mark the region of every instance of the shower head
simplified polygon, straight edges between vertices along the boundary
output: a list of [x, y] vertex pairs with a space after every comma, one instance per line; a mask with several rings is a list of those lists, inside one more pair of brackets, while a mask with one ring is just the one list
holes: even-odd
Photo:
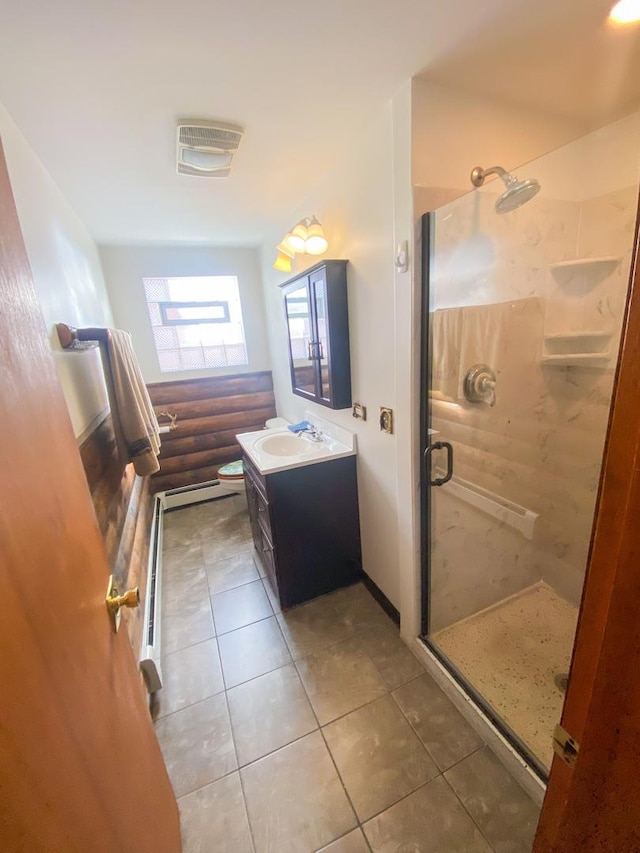
[[505, 190], [495, 203], [496, 212], [502, 214], [514, 210], [527, 202], [541, 190], [541, 184], [534, 178], [520, 181], [501, 167], [495, 166], [488, 169], [476, 167], [471, 172], [471, 182], [476, 187], [482, 186], [486, 177], [491, 174], [497, 174], [506, 186]]

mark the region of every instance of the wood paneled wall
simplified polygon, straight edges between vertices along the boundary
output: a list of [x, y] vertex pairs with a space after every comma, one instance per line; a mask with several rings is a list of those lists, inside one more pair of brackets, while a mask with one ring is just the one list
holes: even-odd
[[[122, 465], [118, 458], [112, 421], [110, 413], [83, 442], [79, 449], [110, 568], [121, 591], [133, 586], [139, 586], [142, 602], [146, 592], [147, 573], [153, 500], [148, 478], [142, 478], [135, 475], [132, 464]], [[136, 657], [140, 648], [144, 607], [128, 610], [122, 613]]]
[[[178, 416], [176, 430], [162, 436], [160, 471], [151, 478], [151, 490], [155, 492], [204, 482], [215, 478], [219, 467], [240, 458], [241, 452], [234, 435], [238, 433], [262, 429], [267, 419], [276, 415], [272, 376], [270, 371], [227, 376], [149, 384], [148, 389], [156, 412], [167, 411]], [[167, 418], [160, 418], [161, 425], [168, 423]]]

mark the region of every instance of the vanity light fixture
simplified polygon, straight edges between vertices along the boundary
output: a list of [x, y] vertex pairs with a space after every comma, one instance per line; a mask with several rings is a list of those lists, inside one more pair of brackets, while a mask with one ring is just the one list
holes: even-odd
[[273, 265], [273, 269], [283, 272], [292, 272], [292, 258], [288, 255], [280, 251], [278, 251], [277, 257]]
[[314, 215], [309, 222], [307, 229], [307, 237], [304, 244], [304, 250], [307, 254], [314, 255], [320, 255], [327, 251], [328, 247], [328, 243], [326, 239], [321, 224]]
[[292, 272], [292, 262], [295, 253], [289, 248], [286, 242], [286, 237], [277, 247], [277, 258], [273, 265], [273, 268], [279, 271], [286, 272]]
[[291, 261], [296, 254], [320, 255], [327, 251], [328, 245], [322, 226], [317, 216], [303, 218], [287, 233], [278, 247], [278, 256], [274, 265], [274, 269], [287, 272], [291, 271]]
[[627, 24], [640, 22], [640, 0], [619, 0], [612, 8], [609, 14], [610, 20], [618, 24]]
[[295, 253], [305, 253], [305, 242], [308, 236], [307, 229], [307, 220], [305, 219], [299, 222], [286, 236], [283, 242]]

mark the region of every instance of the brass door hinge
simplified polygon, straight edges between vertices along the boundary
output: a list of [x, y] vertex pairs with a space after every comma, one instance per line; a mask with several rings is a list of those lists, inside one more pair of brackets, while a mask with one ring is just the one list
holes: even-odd
[[553, 742], [553, 748], [557, 755], [568, 765], [572, 767], [576, 762], [580, 747], [578, 742], [573, 738], [569, 734], [559, 723], [554, 729]]

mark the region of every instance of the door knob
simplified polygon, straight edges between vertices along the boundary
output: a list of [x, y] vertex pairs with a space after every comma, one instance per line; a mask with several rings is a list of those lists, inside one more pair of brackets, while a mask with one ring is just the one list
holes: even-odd
[[120, 611], [122, 607], [134, 608], [139, 606], [140, 600], [139, 587], [134, 587], [121, 594], [115, 585], [113, 575], [111, 575], [109, 579], [108, 587], [105, 601], [107, 609], [115, 631], [118, 630], [120, 622]]

